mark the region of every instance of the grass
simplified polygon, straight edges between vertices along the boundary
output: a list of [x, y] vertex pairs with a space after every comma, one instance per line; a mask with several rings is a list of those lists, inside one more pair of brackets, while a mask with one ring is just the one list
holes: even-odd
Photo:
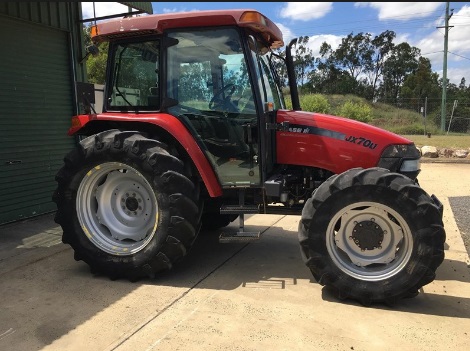
[[450, 134], [448, 135], [431, 135], [431, 139], [423, 135], [402, 135], [411, 140], [418, 146], [434, 146], [438, 148], [470, 149], [470, 134]]

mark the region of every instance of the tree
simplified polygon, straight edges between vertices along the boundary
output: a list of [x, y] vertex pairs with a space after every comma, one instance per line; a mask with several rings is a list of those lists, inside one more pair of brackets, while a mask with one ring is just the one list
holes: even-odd
[[[453, 116], [452, 123], [450, 127], [450, 131], [463, 133], [468, 132], [470, 125], [470, 86], [466, 87], [466, 79], [462, 77], [459, 85], [449, 84], [447, 88], [447, 100], [450, 106], [448, 107], [453, 107], [454, 101], [457, 100], [458, 102], [454, 111]], [[450, 117], [452, 108], [448, 108], [448, 113]]]
[[371, 46], [371, 34], [367, 33], [361, 33], [354, 35], [351, 33], [345, 38], [343, 38], [341, 43], [338, 47], [332, 54], [333, 59], [336, 65], [348, 72], [353, 81], [354, 84], [352, 92], [358, 88], [360, 80], [359, 76], [366, 73], [368, 68], [372, 67], [372, 60], [373, 50]]
[[401, 90], [401, 98], [409, 101], [410, 105], [419, 111], [419, 107], [424, 106], [425, 97], [430, 97], [439, 96], [440, 91], [438, 79], [439, 79], [438, 74], [432, 71], [430, 60], [423, 57], [419, 57], [418, 64], [416, 71], [408, 75], [403, 84]]
[[372, 53], [369, 65], [366, 68], [369, 81], [368, 82], [370, 86], [369, 93], [367, 97], [368, 98], [373, 101], [375, 99], [377, 92], [377, 85], [382, 75], [386, 59], [393, 48], [394, 47], [393, 40], [396, 36], [396, 33], [392, 31], [386, 30], [374, 38], [370, 43], [371, 44], [370, 48]]
[[295, 54], [293, 58], [294, 62], [294, 67], [298, 84], [302, 87], [305, 83], [308, 75], [314, 67], [314, 60], [313, 51], [309, 48], [307, 46], [309, 40], [309, 36], [302, 36], [297, 39]]
[[393, 47], [384, 63], [383, 72], [384, 79], [381, 88], [382, 98], [386, 100], [391, 100], [396, 103], [400, 95], [400, 91], [403, 83], [408, 75], [415, 71], [418, 67], [418, 58], [420, 55], [420, 50], [415, 47], [411, 47], [408, 43], [404, 42]]
[[[88, 55], [86, 63], [87, 78], [89, 83], [100, 84], [104, 84], [105, 80], [106, 66], [108, 54], [108, 49], [109, 45], [107, 41], [99, 44], [99, 54], [96, 56]], [[91, 37], [91, 25], [83, 25], [83, 35], [86, 48], [92, 44]]]
[[319, 49], [320, 57], [316, 59], [316, 70], [309, 73], [309, 78], [308, 76], [309, 83], [308, 85], [313, 93], [334, 94], [349, 94], [353, 89], [354, 83], [350, 74], [337, 65], [335, 56], [330, 44], [324, 42]]
[[459, 85], [459, 90], [464, 91], [466, 90], [466, 80], [463, 76]]

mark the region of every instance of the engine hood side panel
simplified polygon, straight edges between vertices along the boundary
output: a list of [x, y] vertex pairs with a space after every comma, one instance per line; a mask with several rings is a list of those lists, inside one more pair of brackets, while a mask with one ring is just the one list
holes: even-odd
[[276, 131], [276, 161], [280, 164], [302, 165], [326, 169], [338, 174], [351, 168], [360, 167], [367, 168], [376, 166], [383, 150], [388, 146], [394, 144], [411, 144], [411, 141], [398, 135], [370, 125], [350, 119], [328, 115], [308, 112], [279, 110], [277, 114], [276, 123], [289, 122], [288, 130]]

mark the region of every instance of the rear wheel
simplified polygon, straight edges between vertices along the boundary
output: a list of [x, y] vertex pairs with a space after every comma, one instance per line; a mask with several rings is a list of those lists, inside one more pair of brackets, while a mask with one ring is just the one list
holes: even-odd
[[63, 242], [70, 244], [75, 251], [75, 258], [86, 262], [94, 272], [105, 274], [113, 278], [127, 278], [133, 280], [146, 276], [153, 277], [160, 271], [171, 268], [172, 264], [185, 256], [196, 237], [200, 224], [200, 212], [197, 205], [198, 195], [194, 185], [185, 174], [185, 168], [182, 161], [168, 152], [165, 144], [155, 140], [149, 139], [136, 132], [124, 132], [113, 130], [97, 134], [81, 141], [78, 147], [65, 157], [65, 164], [56, 176], [58, 186], [53, 198], [58, 208], [55, 220], [63, 227]]
[[436, 268], [443, 262], [445, 234], [442, 221], [442, 214], [429, 196], [409, 178], [397, 173], [392, 173], [384, 169], [373, 168], [369, 169], [352, 169], [342, 174], [333, 176], [319, 187], [305, 205], [299, 225], [299, 237], [302, 257], [318, 283], [334, 288], [339, 298], [352, 298], [366, 305], [377, 302], [393, 303], [399, 299], [418, 295], [418, 289], [434, 280]]

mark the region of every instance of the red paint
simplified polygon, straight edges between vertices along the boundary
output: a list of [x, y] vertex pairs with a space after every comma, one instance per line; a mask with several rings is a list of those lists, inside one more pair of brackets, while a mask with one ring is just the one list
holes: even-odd
[[[212, 168], [206, 157], [184, 125], [174, 116], [164, 113], [138, 114], [127, 113], [126, 115], [122, 114], [109, 112], [95, 115], [81, 115], [73, 117], [73, 126], [69, 129], [68, 134], [72, 135], [76, 133], [85, 125], [92, 120], [130, 122], [137, 122], [150, 123], [159, 126], [171, 134], [185, 149], [193, 161], [198, 170], [211, 197], [222, 196], [222, 189]], [[80, 126], [76, 123], [79, 122]]]
[[[277, 114], [277, 123], [287, 122], [291, 125], [301, 125], [319, 128], [344, 134], [342, 140], [334, 137], [285, 131], [276, 131], [276, 143], [277, 163], [282, 164], [301, 165], [322, 168], [337, 174], [341, 173], [351, 168], [360, 167], [367, 168], [376, 166], [383, 150], [388, 146], [394, 144], [411, 144], [410, 140], [382, 129], [357, 121], [329, 115], [306, 112], [280, 110]], [[351, 136], [364, 138], [378, 145], [374, 149], [345, 140]]]

